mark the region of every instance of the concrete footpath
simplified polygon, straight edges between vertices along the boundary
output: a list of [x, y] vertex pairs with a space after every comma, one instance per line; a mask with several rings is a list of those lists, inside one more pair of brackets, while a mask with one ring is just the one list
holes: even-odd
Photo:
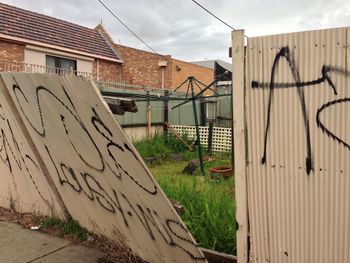
[[63, 262], [82, 263], [97, 263], [99, 258], [103, 257], [103, 253], [95, 249], [85, 247], [74, 244], [68, 240], [63, 239], [35, 231], [22, 228], [22, 226], [12, 223], [4, 222], [0, 222], [0, 263], [59, 263]]

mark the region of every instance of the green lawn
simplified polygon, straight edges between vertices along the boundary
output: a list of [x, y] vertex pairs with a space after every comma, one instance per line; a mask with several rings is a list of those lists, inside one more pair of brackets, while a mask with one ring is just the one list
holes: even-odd
[[[183, 161], [180, 162], [165, 162], [164, 164], [156, 166], [150, 168], [163, 190], [169, 198], [180, 202], [185, 208], [185, 213], [182, 218], [196, 240], [200, 246], [222, 252], [232, 254], [236, 254], [235, 225], [234, 188], [234, 179], [230, 178], [226, 180], [212, 181], [208, 174], [204, 177], [199, 175], [193, 176], [181, 173], [187, 162]], [[224, 160], [206, 164], [206, 172], [208, 167], [218, 164], [227, 164], [230, 160]]]
[[[198, 167], [195, 176], [191, 175], [183, 174], [182, 171], [189, 161], [199, 158], [197, 152], [189, 152], [185, 145], [171, 134], [166, 137], [160, 135], [156, 135], [149, 140], [146, 139], [133, 143], [143, 158], [156, 157], [156, 160], [150, 168], [162, 188], [168, 197], [181, 203], [185, 208], [185, 213], [182, 217], [185, 223], [200, 246], [222, 252], [232, 254], [236, 254], [235, 225], [234, 188], [234, 178], [212, 181], [208, 169], [220, 165], [229, 165], [231, 157], [230, 153], [218, 154], [214, 156], [217, 160], [205, 163], [205, 176], [201, 176]], [[185, 161], [176, 162], [170, 160], [173, 153], [181, 155]], [[189, 144], [193, 143], [185, 134], [183, 138]]]

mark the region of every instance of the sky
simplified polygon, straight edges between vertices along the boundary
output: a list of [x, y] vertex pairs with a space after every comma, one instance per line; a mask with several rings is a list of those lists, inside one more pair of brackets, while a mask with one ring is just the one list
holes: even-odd
[[[228, 50], [231, 44], [231, 29], [217, 20], [202, 9], [191, 0], [102, 0], [116, 15], [149, 45], [160, 54], [171, 55], [175, 58], [187, 61], [194, 61], [218, 59], [230, 62], [228, 55]], [[278, 0], [247, 0], [243, 1], [223, 0], [195, 0], [199, 3], [236, 29], [245, 29], [245, 35], [249, 37], [326, 28], [350, 26], [350, 0]], [[121, 25], [97, 0], [1, 0], [4, 3], [51, 16], [88, 27], [93, 28], [101, 22], [116, 43], [148, 51], [150, 50]]]

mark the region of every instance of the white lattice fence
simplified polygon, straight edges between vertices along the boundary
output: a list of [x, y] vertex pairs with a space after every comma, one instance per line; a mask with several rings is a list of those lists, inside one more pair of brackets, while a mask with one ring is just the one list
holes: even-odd
[[[212, 148], [213, 152], [227, 152], [231, 151], [231, 147], [232, 133], [231, 128], [230, 128], [213, 127]], [[172, 128], [182, 135], [185, 134], [191, 139], [196, 138], [196, 131], [195, 126], [175, 125], [171, 125]], [[207, 148], [208, 144], [209, 131], [209, 127], [205, 126], [200, 126], [199, 129], [200, 135], [201, 145]]]

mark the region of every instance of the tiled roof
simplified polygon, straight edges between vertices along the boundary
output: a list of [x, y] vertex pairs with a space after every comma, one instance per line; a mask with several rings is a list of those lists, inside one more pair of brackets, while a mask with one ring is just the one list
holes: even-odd
[[88, 53], [113, 59], [119, 59], [112, 49], [98, 31], [90, 28], [85, 27], [65, 21], [48, 16], [29, 11], [12, 6], [0, 3], [0, 34], [2, 34], [27, 40], [34, 41], [56, 46]]

